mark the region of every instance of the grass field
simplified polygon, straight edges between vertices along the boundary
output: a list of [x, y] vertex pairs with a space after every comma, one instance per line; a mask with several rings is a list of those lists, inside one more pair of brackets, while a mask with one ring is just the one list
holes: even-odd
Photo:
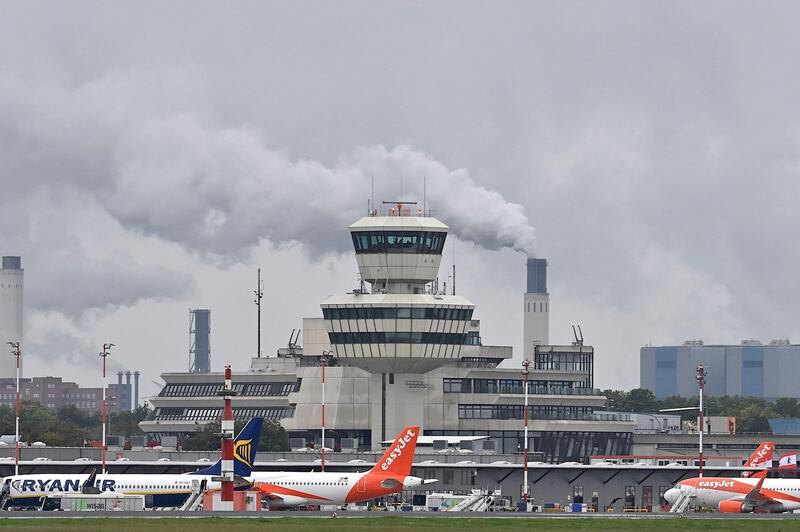
[[601, 519], [493, 518], [407, 518], [388, 516], [379, 518], [272, 518], [256, 519], [196, 518], [182, 519], [170, 518], [156, 519], [146, 518], [114, 519], [91, 518], [73, 519], [6, 519], [0, 518], [0, 530], [29, 531], [68, 531], [93, 532], [97, 531], [126, 532], [177, 532], [181, 531], [200, 532], [254, 531], [265, 532], [308, 532], [319, 531], [374, 532], [456, 530], [460, 532], [478, 531], [535, 530], [599, 530], [604, 531], [627, 530], [658, 530], [662, 531], [703, 530], [745, 531], [749, 532], [768, 531], [800, 531], [800, 520], [752, 519], [678, 519], [658, 520], [605, 518]]

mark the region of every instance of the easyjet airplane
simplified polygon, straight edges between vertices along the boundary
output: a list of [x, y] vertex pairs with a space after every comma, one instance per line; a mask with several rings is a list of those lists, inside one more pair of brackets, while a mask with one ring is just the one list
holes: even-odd
[[733, 513], [766, 512], [782, 512], [800, 509], [800, 479], [766, 479], [767, 469], [771, 464], [774, 447], [773, 442], [764, 442], [748, 460], [745, 465], [751, 467], [765, 467], [764, 471], [753, 472], [749, 477], [699, 477], [683, 480], [665, 493], [664, 498], [669, 504], [675, 504], [682, 495], [691, 494], [699, 506], [716, 506], [720, 512]]
[[341, 505], [369, 500], [436, 482], [436, 479], [426, 479], [410, 476], [419, 427], [405, 427], [372, 469], [364, 473], [316, 472], [303, 473], [287, 472], [253, 472], [251, 478], [254, 483], [254, 487], [262, 492], [271, 507], [279, 507], [309, 505]]
[[[174, 507], [182, 505], [191, 495], [193, 487], [193, 480], [201, 481], [205, 480], [208, 490], [220, 490], [220, 482], [212, 479], [221, 475], [221, 460], [206, 468], [184, 474], [71, 474], [67, 473], [51, 474], [33, 474], [4, 477], [2, 491], [6, 506], [20, 507], [38, 505], [42, 496], [60, 493], [81, 493], [87, 488], [95, 488], [101, 492], [114, 492], [119, 493], [152, 496], [152, 507]], [[237, 488], [249, 487], [249, 482], [243, 479], [251, 473], [264, 418], [252, 418], [234, 439], [234, 475], [238, 477]]]

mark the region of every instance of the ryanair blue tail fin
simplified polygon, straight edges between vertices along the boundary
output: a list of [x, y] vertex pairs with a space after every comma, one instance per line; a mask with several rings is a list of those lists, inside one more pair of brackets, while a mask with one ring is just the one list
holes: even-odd
[[[251, 475], [252, 469], [255, 459], [263, 424], [263, 418], [259, 417], [255, 417], [250, 419], [237, 436], [234, 441], [234, 475], [242, 477], [247, 477]], [[204, 475], [221, 475], [221, 459], [209, 467], [195, 471], [189, 474]]]

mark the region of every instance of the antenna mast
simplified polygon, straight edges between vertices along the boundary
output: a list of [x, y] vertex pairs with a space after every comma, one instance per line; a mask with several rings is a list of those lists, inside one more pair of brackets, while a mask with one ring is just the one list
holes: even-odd
[[423, 216], [427, 216], [426, 199], [426, 176], [423, 176]]
[[456, 294], [456, 275], [455, 254], [455, 241], [453, 241], [453, 259], [452, 270], [453, 268], [452, 277], [452, 295], [455, 296]]
[[258, 267], [258, 284], [257, 289], [254, 293], [256, 297], [254, 301], [257, 307], [257, 357], [261, 359], [261, 300], [263, 297], [263, 285], [261, 280], [260, 273], [261, 269]]

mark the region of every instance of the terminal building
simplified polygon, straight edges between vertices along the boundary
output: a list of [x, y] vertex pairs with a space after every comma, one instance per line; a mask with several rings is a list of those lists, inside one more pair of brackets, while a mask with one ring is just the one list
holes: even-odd
[[800, 398], [800, 390], [796, 385], [800, 372], [800, 345], [790, 343], [788, 339], [771, 340], [766, 346], [757, 340], [743, 340], [740, 345], [707, 345], [701, 340], [689, 340], [678, 346], [642, 347], [640, 353], [640, 387], [652, 391], [658, 399], [674, 396], [692, 397], [697, 395], [696, 366], [703, 364], [708, 374], [704, 392], [712, 396], [750, 396], [767, 399], [775, 399], [783, 397]]
[[[426, 437], [489, 436], [479, 450], [489, 453], [515, 453], [523, 448], [524, 384], [521, 367], [511, 363], [512, 347], [483, 345], [475, 305], [465, 297], [438, 290], [437, 276], [449, 227], [430, 216], [413, 216], [400, 204], [386, 216], [370, 215], [357, 221], [349, 227], [361, 279], [360, 287], [348, 293], [330, 296], [321, 302], [321, 317], [303, 319], [303, 347], [291, 344], [273, 357], [253, 358], [248, 372], [234, 373], [234, 414], [242, 419], [257, 415], [279, 421], [289, 433], [295, 447], [320, 446], [322, 410], [322, 363], [325, 362], [326, 448], [377, 451], [385, 440], [393, 438], [406, 425], [420, 425]], [[571, 345], [549, 345], [548, 332], [549, 297], [546, 287], [546, 260], [534, 259], [528, 261], [528, 288], [524, 298], [526, 316], [525, 351], [532, 363], [529, 384], [530, 448], [549, 462], [580, 460], [589, 455], [618, 455], [630, 453], [634, 423], [595, 418], [595, 410], [605, 407], [606, 399], [594, 386], [594, 349], [578, 341]], [[142, 422], [141, 428], [153, 437], [184, 436], [220, 417], [221, 402], [215, 395], [222, 382], [222, 373], [162, 373], [166, 386], [151, 401], [155, 409], [152, 419]]]

